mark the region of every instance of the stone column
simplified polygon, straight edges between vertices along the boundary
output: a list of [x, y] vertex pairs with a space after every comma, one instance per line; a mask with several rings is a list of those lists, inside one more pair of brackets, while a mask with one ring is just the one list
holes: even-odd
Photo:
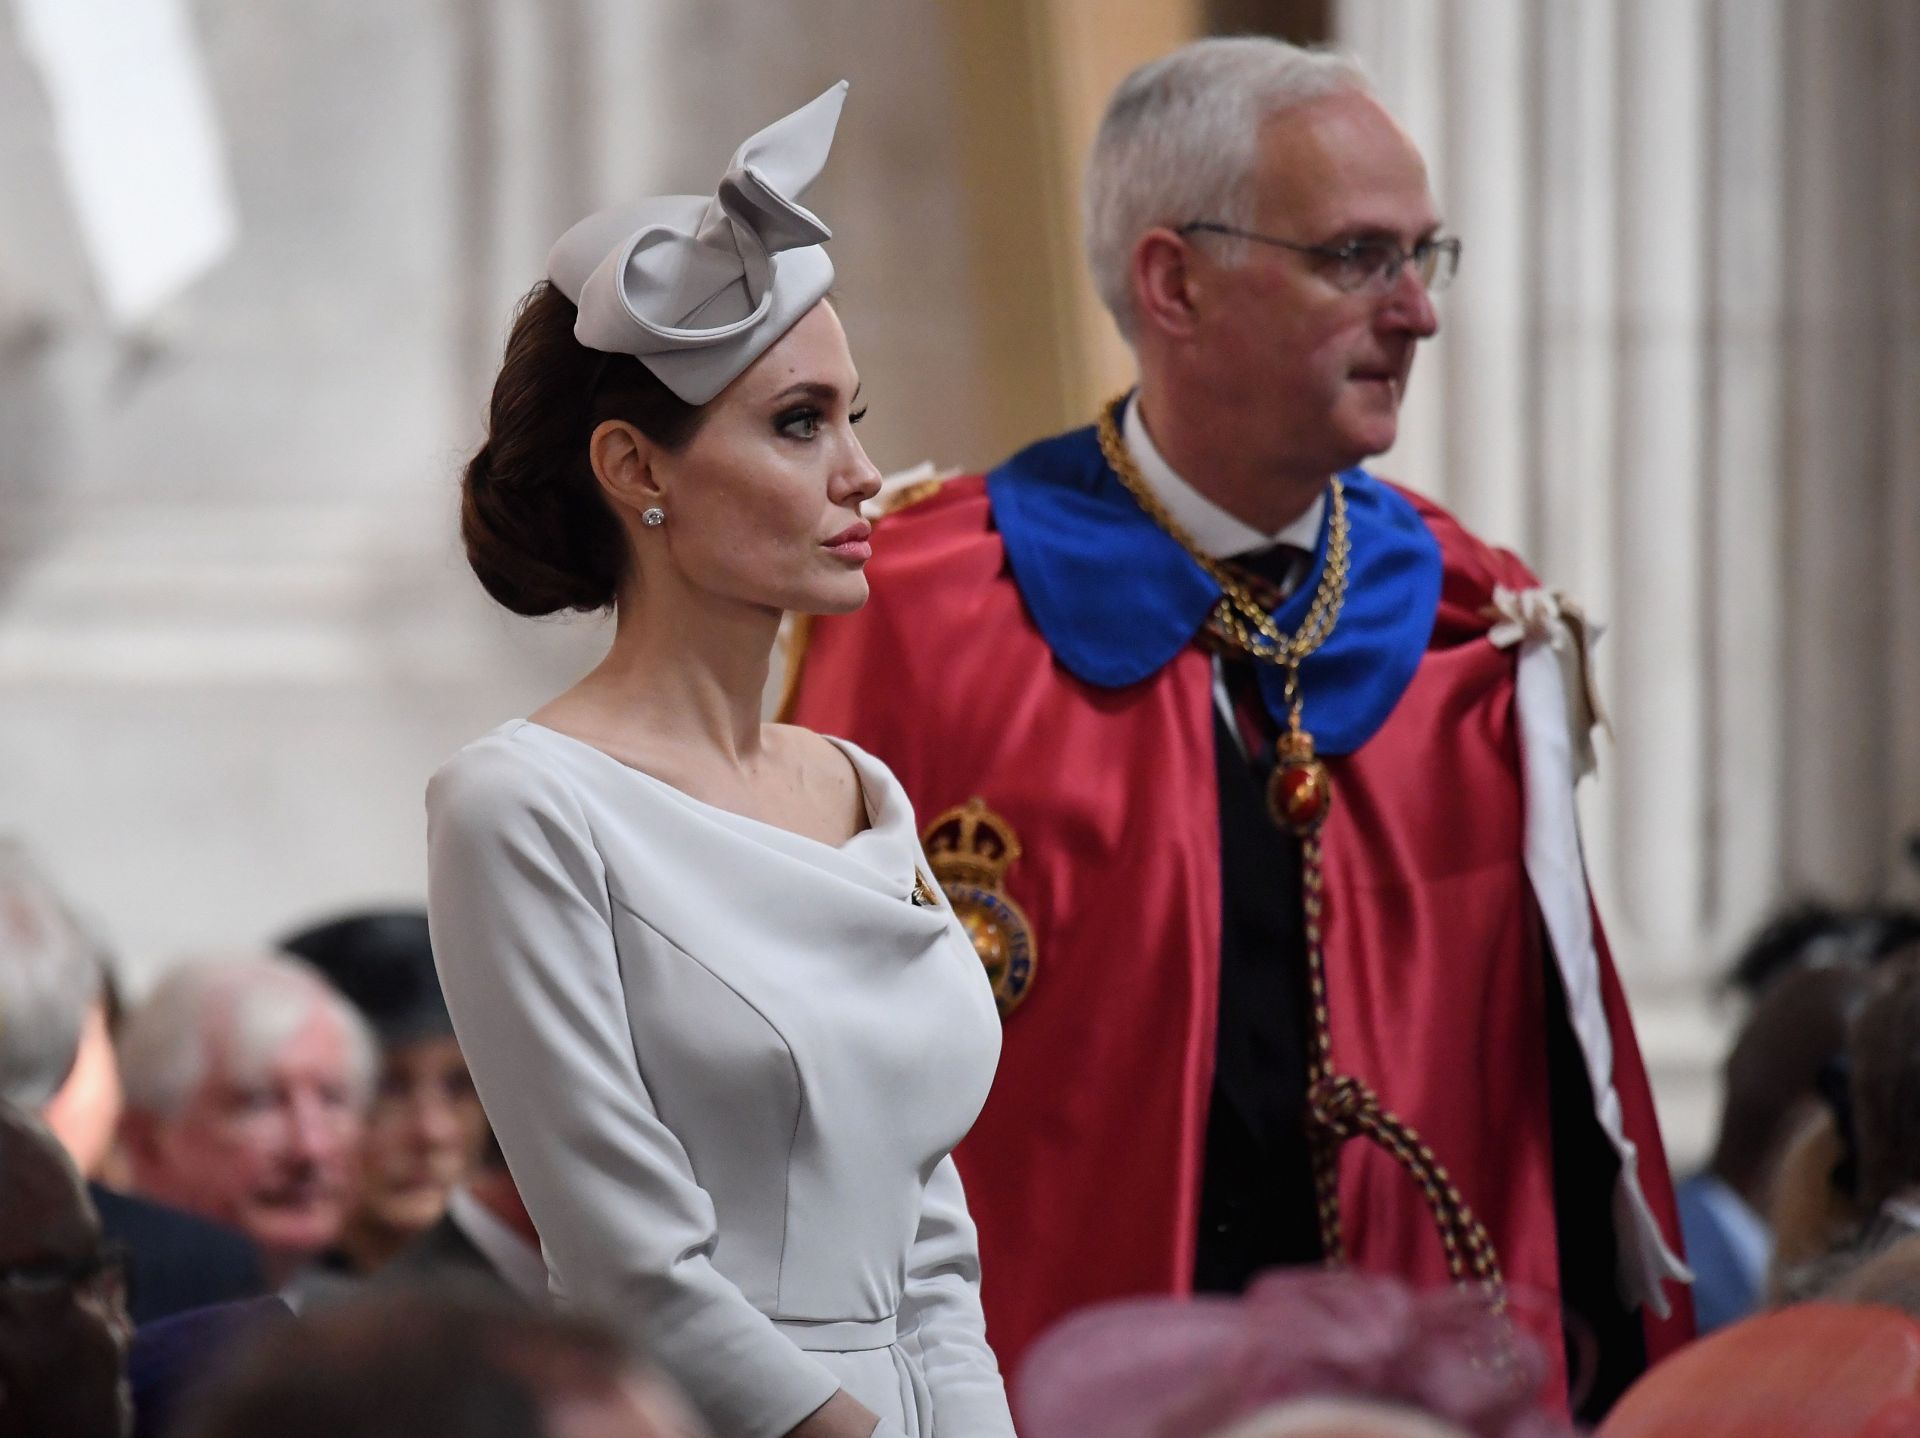
[[1440, 208], [1467, 243], [1461, 279], [1443, 301], [1444, 332], [1421, 362], [1399, 447], [1379, 467], [1443, 498], [1486, 536], [1519, 547], [1543, 576], [1611, 625], [1600, 663], [1616, 739], [1584, 799], [1591, 867], [1680, 1151], [1696, 1153], [1706, 1136], [1725, 1015], [1709, 990], [1739, 940], [1777, 904], [1810, 892], [1845, 901], [1915, 892], [1899, 847], [1920, 820], [1920, 564], [1920, 455], [1912, 404], [1920, 342], [1920, 223], [1911, 168], [1920, 77], [1920, 16], [1899, 0], [1816, 5], [1777, 0], [1588, 0], [1546, 7], [1495, 0], [1340, 0], [1337, 25], [1431, 158]]

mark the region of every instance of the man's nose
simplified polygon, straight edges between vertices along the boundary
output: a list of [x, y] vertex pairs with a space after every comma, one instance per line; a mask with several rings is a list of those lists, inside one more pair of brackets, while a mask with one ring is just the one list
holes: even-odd
[[1439, 329], [1439, 316], [1432, 294], [1417, 272], [1414, 264], [1404, 263], [1386, 295], [1382, 313], [1383, 322], [1398, 331], [1409, 333], [1420, 339], [1432, 337]]
[[318, 1095], [297, 1095], [289, 1099], [286, 1106], [286, 1136], [289, 1149], [296, 1155], [310, 1163], [328, 1158], [344, 1146], [348, 1132], [352, 1126], [349, 1114], [338, 1104]]
[[407, 1125], [423, 1145], [438, 1146], [453, 1142], [460, 1136], [462, 1129], [461, 1117], [457, 1103], [437, 1086], [430, 1085], [412, 1095], [407, 1102]]

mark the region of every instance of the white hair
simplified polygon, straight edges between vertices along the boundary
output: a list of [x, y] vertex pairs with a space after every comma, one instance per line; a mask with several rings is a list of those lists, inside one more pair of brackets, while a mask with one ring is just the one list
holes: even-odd
[[[1084, 237], [1093, 284], [1129, 341], [1137, 328], [1131, 280], [1132, 250], [1141, 235], [1156, 227], [1207, 221], [1245, 228], [1253, 224], [1253, 177], [1259, 158], [1259, 128], [1275, 114], [1340, 90], [1370, 91], [1366, 77], [1356, 60], [1339, 52], [1299, 47], [1274, 38], [1246, 36], [1199, 40], [1134, 70], [1114, 91], [1097, 132], [1086, 166], [1083, 205]], [[1235, 264], [1245, 244], [1233, 241], [1221, 254]]]
[[265, 1075], [281, 1047], [319, 1010], [332, 1013], [347, 1038], [348, 1074], [356, 1106], [371, 1101], [379, 1054], [366, 1020], [314, 967], [290, 955], [265, 951], [188, 959], [175, 966], [127, 1020], [118, 1043], [122, 1077], [128, 1108], [167, 1117], [180, 1111], [205, 1079], [214, 1043], [224, 1040], [226, 1058], [235, 1077], [244, 1084]]
[[1364, 1433], [1370, 1438], [1470, 1438], [1456, 1425], [1418, 1411], [1380, 1401], [1347, 1397], [1319, 1397], [1291, 1400], [1265, 1408], [1211, 1438], [1343, 1438]]
[[65, 1083], [75, 1061], [87, 1015], [100, 996], [104, 977], [90, 938], [17, 845], [0, 840], [0, 1098], [28, 1112], [39, 1112]]

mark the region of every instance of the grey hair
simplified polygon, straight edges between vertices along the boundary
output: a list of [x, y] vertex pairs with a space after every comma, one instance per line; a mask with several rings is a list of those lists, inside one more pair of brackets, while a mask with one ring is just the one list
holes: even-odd
[[88, 1013], [103, 991], [103, 974], [91, 939], [18, 847], [0, 840], [0, 1099], [35, 1114], [58, 1092], [72, 1070]]
[[[1094, 285], [1125, 336], [1133, 339], [1137, 323], [1131, 281], [1132, 250], [1141, 235], [1154, 228], [1206, 220], [1244, 228], [1253, 224], [1253, 178], [1258, 161], [1261, 124], [1286, 109], [1342, 90], [1371, 91], [1359, 62], [1340, 52], [1299, 47], [1277, 39], [1243, 36], [1199, 40], [1134, 70], [1117, 88], [1107, 106], [1087, 161], [1083, 200], [1084, 241]], [[1245, 244], [1232, 241], [1222, 255], [1235, 264]]]
[[171, 970], [126, 1021], [118, 1046], [123, 1082], [128, 1108], [165, 1117], [181, 1111], [205, 1078], [214, 1044], [223, 1040], [229, 1068], [243, 1084], [264, 1076], [279, 1049], [303, 1027], [317, 1009], [332, 1013], [345, 1033], [353, 1101], [363, 1108], [372, 1098], [379, 1054], [366, 1020], [310, 964], [286, 954], [264, 951], [184, 960]]

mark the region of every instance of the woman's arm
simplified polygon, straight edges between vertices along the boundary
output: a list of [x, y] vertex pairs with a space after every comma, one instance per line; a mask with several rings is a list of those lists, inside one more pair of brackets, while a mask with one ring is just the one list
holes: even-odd
[[565, 785], [495, 742], [482, 740], [447, 764], [429, 785], [429, 903], [432, 942], [450, 1012], [482, 1100], [567, 1299], [637, 1337], [724, 1438], [866, 1438], [875, 1420], [856, 1433], [833, 1374], [783, 1336], [710, 1262], [716, 1239], [714, 1210], [675, 1134], [659, 1119], [636, 1062], [602, 863], [579, 805]]
[[1014, 1431], [1002, 1376], [987, 1340], [979, 1296], [980, 1270], [976, 1236], [956, 1166], [950, 1156], [937, 1166], [925, 1190], [915, 1242], [910, 1250], [902, 1314], [904, 1344], [917, 1351], [932, 1399], [936, 1432], [964, 1438], [1012, 1438]]

